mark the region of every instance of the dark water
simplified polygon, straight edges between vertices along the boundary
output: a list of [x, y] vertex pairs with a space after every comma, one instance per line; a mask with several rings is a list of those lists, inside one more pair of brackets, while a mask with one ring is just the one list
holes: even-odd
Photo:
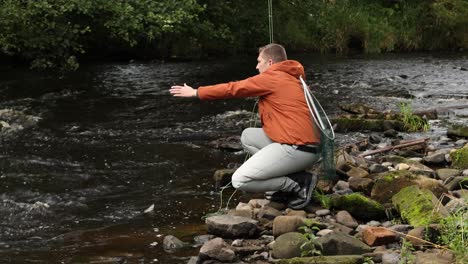
[[[239, 134], [249, 123], [254, 100], [250, 99], [204, 102], [170, 97], [167, 90], [173, 84], [187, 83], [194, 86], [241, 79], [255, 73], [255, 57], [239, 59], [180, 63], [167, 62], [89, 65], [70, 75], [59, 78], [4, 68], [0, 72], [0, 109], [11, 108], [42, 118], [37, 127], [24, 132], [13, 140], [2, 140], [0, 150], [0, 263], [187, 263], [186, 257], [197, 253], [197, 249], [171, 254], [165, 253], [162, 248], [163, 235], [171, 234], [189, 242], [195, 234], [204, 234], [202, 216], [217, 210], [220, 204], [219, 195], [213, 192], [212, 174], [216, 169], [242, 162], [244, 154], [223, 151], [212, 148], [207, 142], [222, 137]], [[325, 109], [331, 115], [340, 114], [338, 105], [343, 103], [366, 102], [379, 110], [396, 109], [398, 101], [412, 102], [415, 110], [468, 105], [468, 54], [404, 54], [367, 57], [340, 58], [301, 54], [291, 56], [305, 64], [308, 80]], [[442, 111], [453, 122], [468, 123], [463, 109]], [[352, 141], [352, 135], [337, 135], [340, 142]], [[155, 210], [149, 214], [142, 213], [152, 204]], [[444, 133], [443, 127], [432, 133]]]

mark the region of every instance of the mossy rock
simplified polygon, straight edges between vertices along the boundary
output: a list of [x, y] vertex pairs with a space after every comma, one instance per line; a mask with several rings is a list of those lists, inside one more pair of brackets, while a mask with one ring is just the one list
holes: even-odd
[[449, 127], [447, 131], [447, 136], [452, 137], [463, 137], [468, 138], [468, 126], [458, 125], [453, 125]]
[[386, 172], [375, 175], [374, 180], [374, 184], [372, 188], [370, 197], [375, 200], [381, 203], [385, 203], [390, 202], [392, 197], [399, 192], [404, 188], [413, 185], [417, 185], [419, 188], [428, 190], [432, 192], [436, 197], [440, 197], [443, 193], [447, 193], [448, 191], [446, 187], [443, 184], [436, 180], [420, 174], [413, 171], [393, 171], [391, 172]]
[[348, 211], [352, 216], [358, 219], [367, 221], [370, 220], [376, 220], [381, 219], [385, 217], [385, 209], [382, 204], [363, 195], [359, 193], [354, 193], [346, 195], [331, 195], [331, 208]]
[[342, 117], [338, 118], [331, 120], [335, 127], [335, 132], [339, 132], [362, 131], [369, 131], [382, 132], [389, 129], [393, 129], [399, 131], [404, 131], [404, 124], [400, 121], [394, 120], [372, 119], [350, 118]]
[[339, 256], [323, 256], [307, 257], [287, 259], [283, 259], [276, 262], [274, 263], [283, 264], [360, 264], [364, 262], [364, 257], [360, 255], [343, 255]]
[[463, 170], [468, 169], [468, 147], [466, 146], [451, 153], [450, 152], [450, 157], [452, 161], [452, 167], [458, 169]]
[[394, 171], [390, 172], [386, 172], [379, 174], [375, 177], [374, 185], [371, 191], [371, 198], [377, 201], [382, 203], [386, 203], [390, 201], [392, 197], [402, 189], [415, 184], [414, 181], [417, 177], [417, 176], [409, 171]]
[[272, 255], [276, 258], [287, 259], [301, 256], [301, 250], [300, 248], [307, 240], [303, 234], [295, 232], [286, 233], [281, 235], [277, 238], [276, 238], [275, 242], [272, 247]]
[[392, 198], [392, 203], [400, 214], [402, 219], [413, 226], [425, 226], [432, 223], [439, 223], [439, 221], [448, 215], [448, 212], [444, 206], [440, 205], [438, 200], [430, 190], [422, 190], [414, 185], [403, 189]]

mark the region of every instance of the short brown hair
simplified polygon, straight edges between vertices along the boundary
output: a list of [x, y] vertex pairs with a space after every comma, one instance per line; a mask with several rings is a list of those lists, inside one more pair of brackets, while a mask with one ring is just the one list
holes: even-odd
[[275, 63], [287, 60], [287, 55], [285, 49], [282, 45], [278, 44], [272, 43], [259, 48], [259, 54], [261, 54], [268, 59], [270, 59]]

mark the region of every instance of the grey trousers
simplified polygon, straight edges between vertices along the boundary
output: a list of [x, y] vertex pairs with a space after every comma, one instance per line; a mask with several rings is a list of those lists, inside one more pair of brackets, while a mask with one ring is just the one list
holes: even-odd
[[277, 191], [290, 192], [297, 189], [299, 184], [284, 175], [286, 175], [304, 170], [310, 167], [319, 159], [321, 155], [297, 150], [297, 146], [273, 142], [264, 132], [262, 128], [247, 128], [242, 132], [241, 141], [244, 149], [254, 155], [235, 171], [232, 177], [232, 185], [237, 189], [249, 192], [260, 192]]

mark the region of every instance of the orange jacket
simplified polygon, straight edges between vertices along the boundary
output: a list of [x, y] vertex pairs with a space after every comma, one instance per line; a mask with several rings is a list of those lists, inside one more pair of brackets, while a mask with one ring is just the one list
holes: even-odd
[[230, 98], [255, 97], [259, 97], [259, 111], [264, 130], [270, 139], [275, 142], [296, 145], [318, 144], [320, 139], [320, 135], [311, 118], [305, 99], [299, 76], [305, 76], [303, 67], [299, 62], [292, 60], [287, 60], [271, 65], [267, 70], [262, 73], [244, 80], [208, 86], [203, 86], [198, 88], [198, 97], [202, 100], [208, 100]]

